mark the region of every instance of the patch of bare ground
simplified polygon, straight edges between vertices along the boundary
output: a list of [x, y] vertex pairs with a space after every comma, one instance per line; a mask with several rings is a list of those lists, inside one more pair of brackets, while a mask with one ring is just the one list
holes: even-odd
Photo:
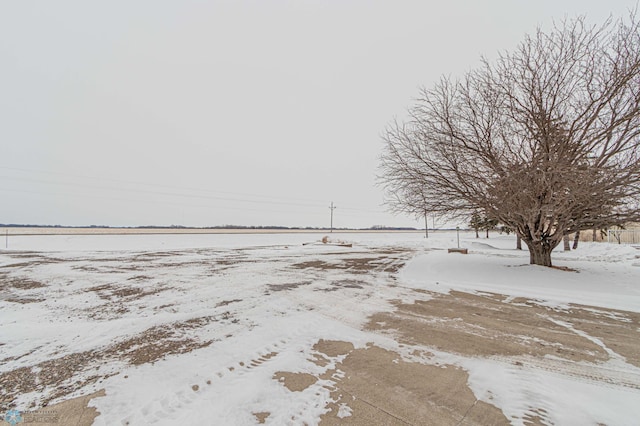
[[133, 365], [138, 365], [155, 362], [163, 358], [168, 355], [187, 353], [197, 349], [208, 346], [214, 341], [207, 341], [201, 342], [195, 339], [183, 337], [179, 332], [181, 329], [196, 328], [208, 323], [209, 319], [204, 318], [200, 319], [193, 319], [183, 323], [178, 323], [171, 326], [159, 326], [153, 327], [134, 337], [109, 347], [104, 353], [107, 356], [115, 356], [119, 359], [126, 360]]
[[126, 280], [130, 281], [149, 281], [153, 279], [153, 278], [147, 275], [136, 275], [138, 276], [131, 277]]
[[[37, 391], [46, 397], [39, 401], [40, 406], [47, 406], [51, 400], [63, 397], [96, 382], [100, 381], [116, 373], [106, 371], [98, 373], [98, 367], [108, 361], [120, 361], [133, 365], [138, 365], [155, 362], [167, 356], [187, 353], [211, 345], [213, 340], [203, 341], [183, 335], [186, 330], [195, 330], [221, 319], [229, 319], [230, 315], [226, 313], [219, 318], [211, 316], [193, 318], [186, 321], [153, 327], [135, 336], [101, 349], [75, 353], [48, 360], [35, 365], [17, 368], [0, 374], [0, 413], [14, 407], [15, 398], [22, 394]], [[80, 376], [86, 377], [82, 380], [73, 380]]]
[[69, 380], [77, 373], [86, 369], [96, 358], [96, 353], [92, 351], [85, 351], [45, 361], [33, 366], [23, 367], [0, 374], [0, 413], [12, 408], [14, 399], [18, 396], [30, 392], [44, 392], [45, 388], [54, 389], [45, 399], [40, 401], [41, 406], [46, 406], [49, 401], [72, 392], [92, 382], [77, 383], [69, 384]]
[[94, 306], [84, 311], [89, 318], [94, 319], [110, 319], [118, 317], [131, 311], [134, 306], [131, 302], [155, 295], [167, 290], [169, 288], [163, 287], [141, 287], [112, 284], [105, 284], [88, 288], [83, 291], [88, 292], [95, 292], [101, 299], [107, 302], [99, 306]]
[[284, 385], [288, 390], [294, 392], [298, 392], [302, 391], [306, 389], [312, 385], [317, 382], [317, 377], [307, 373], [295, 373], [279, 371], [274, 374], [273, 379], [278, 381]]
[[342, 258], [339, 262], [333, 263], [320, 260], [309, 261], [293, 264], [292, 267], [300, 269], [309, 269], [309, 268], [325, 270], [347, 270], [352, 273], [365, 274], [377, 269], [389, 272], [396, 272], [400, 266], [388, 265], [383, 261], [378, 258]]
[[366, 329], [396, 333], [402, 342], [434, 347], [445, 351], [474, 356], [511, 356], [526, 355], [537, 357], [551, 355], [573, 361], [599, 362], [610, 358], [605, 348], [577, 333], [564, 323], [571, 323], [575, 329], [582, 329], [589, 334], [598, 331], [605, 341], [609, 341], [621, 352], [627, 353], [630, 361], [636, 360], [640, 344], [636, 314], [624, 313], [625, 318], [636, 317], [630, 322], [618, 321], [606, 316], [600, 316], [585, 309], [573, 308], [568, 313], [518, 299], [509, 301], [505, 296], [490, 294], [480, 295], [454, 291], [449, 294], [432, 293], [432, 299], [409, 304], [397, 302], [395, 311], [391, 313], [379, 313], [371, 316]]
[[571, 325], [575, 329], [599, 340], [609, 349], [626, 359], [629, 364], [640, 367], [640, 313], [600, 308], [595, 309], [588, 306], [572, 304], [567, 311], [553, 311], [553, 317]]
[[536, 409], [525, 415], [523, 419], [523, 424], [526, 426], [535, 426], [549, 424], [542, 419], [547, 419], [547, 414], [546, 410], [542, 409]]
[[42, 298], [23, 296], [17, 296], [15, 297], [8, 297], [4, 299], [4, 300], [8, 302], [21, 304], [38, 303], [42, 302], [46, 299]]
[[71, 268], [73, 269], [91, 273], [108, 275], [119, 274], [128, 274], [132, 272], [140, 272], [142, 276], [142, 274], [147, 272], [153, 267], [147, 266], [136, 265], [130, 264], [122, 264], [124, 265], [112, 266], [75, 266]]
[[334, 358], [341, 355], [345, 356], [335, 369], [327, 371], [321, 378], [334, 381], [335, 385], [330, 390], [333, 401], [326, 407], [330, 410], [321, 417], [321, 425], [489, 425], [510, 424], [499, 408], [476, 399], [467, 385], [468, 374], [463, 370], [453, 366], [433, 366], [403, 361], [398, 354], [372, 345], [362, 349], [355, 349], [351, 343], [321, 340], [313, 347], [318, 354]]
[[[509, 298], [503, 295], [489, 293], [475, 294], [453, 291], [448, 294], [432, 293], [421, 290], [419, 294], [430, 296], [429, 300], [417, 300], [413, 303], [395, 302], [396, 310], [390, 313], [379, 313], [370, 317], [365, 329], [391, 334], [400, 342], [473, 357], [496, 357], [523, 368], [537, 368], [590, 381], [636, 389], [640, 389], [640, 377], [607, 369], [603, 362], [621, 355], [628, 363], [638, 366], [640, 359], [640, 317], [638, 313], [576, 305], [556, 309], [524, 298]], [[427, 366], [408, 365], [397, 358], [389, 369], [389, 357], [396, 356], [374, 347], [367, 353], [352, 350], [339, 368], [345, 377], [338, 381], [338, 392], [331, 394], [340, 398], [327, 415], [333, 419], [329, 424], [366, 424], [368, 420], [376, 422], [372, 406], [365, 422], [359, 420], [358, 407], [369, 405], [379, 407], [368, 400], [360, 402], [350, 388], [341, 387], [341, 382], [356, 383], [384, 366], [369, 358], [368, 353], [388, 361], [384, 378], [367, 385], [373, 389], [381, 385], [391, 391], [391, 399], [406, 392], [407, 385], [394, 382], [408, 370], [416, 378], [430, 370], [436, 379], [424, 377], [409, 387], [410, 392], [424, 392], [416, 387], [430, 387], [432, 380], [451, 380], [452, 385], [443, 384], [439, 386], [463, 387], [453, 377], [464, 373], [449, 365], [445, 370], [454, 375], [444, 379], [436, 377], [444, 373]], [[479, 401], [472, 405], [463, 421], [451, 421], [425, 413], [422, 419], [411, 419], [397, 411], [390, 412], [396, 417], [386, 424], [498, 424], [507, 423], [506, 419], [490, 419], [476, 416]], [[548, 423], [548, 414], [543, 409], [532, 407], [523, 421], [528, 426]], [[428, 391], [424, 399], [436, 398], [436, 406], [440, 409], [443, 387]], [[339, 419], [341, 404], [346, 404], [353, 412], [353, 418]], [[368, 370], [356, 373], [358, 365], [354, 365], [351, 376], [349, 368], [351, 360], [356, 360]], [[390, 405], [390, 410], [403, 401], [397, 401]], [[463, 393], [452, 398], [467, 398]]]
[[6, 273], [0, 273], [0, 290], [5, 290], [11, 288], [21, 290], [26, 290], [46, 287], [46, 284], [28, 278], [11, 276]]
[[[0, 269], [26, 269], [31, 268], [35, 266], [51, 264], [55, 263], [64, 262], [64, 260], [56, 258], [52, 258], [36, 256], [37, 257], [27, 257], [30, 259], [29, 261], [19, 262], [11, 264], [0, 266]], [[14, 257], [19, 257], [17, 256], [11, 256]]]
[[299, 282], [286, 283], [278, 284], [268, 284], [267, 287], [268, 288], [267, 295], [270, 292], [276, 292], [281, 291], [292, 290], [302, 286], [310, 285], [314, 282], [310, 281], [301, 281]]
[[580, 272], [576, 269], [565, 266], [553, 266], [550, 268], [561, 270], [567, 272], [574, 272], [578, 273]]
[[175, 260], [171, 262], [155, 262], [152, 267], [173, 268], [183, 268], [196, 267], [200, 267], [205, 264], [201, 261], [196, 260], [196, 261], [191, 260], [180, 262], [179, 260]]
[[105, 396], [104, 389], [91, 394], [66, 400], [62, 402], [50, 405], [45, 408], [21, 413], [22, 420], [21, 424], [37, 424], [41, 426], [58, 426], [62, 425], [85, 426], [91, 426], [99, 413], [96, 408], [87, 406], [93, 398]]
[[[395, 273], [402, 267], [414, 252], [406, 249], [381, 249], [364, 252], [329, 253], [320, 256], [331, 256], [331, 260], [327, 261], [320, 259], [295, 263], [290, 266], [297, 269], [341, 270], [347, 271], [354, 274], [366, 274], [373, 271]], [[365, 255], [361, 257], [356, 255]]]
[[225, 300], [216, 304], [215, 306], [216, 308], [226, 306], [233, 303], [237, 303], [243, 301], [240, 299], [235, 299], [231, 300]]
[[232, 256], [228, 256], [224, 258], [217, 259], [213, 262], [215, 265], [226, 266], [226, 267], [235, 266], [246, 263], [255, 263], [258, 261], [255, 259], [249, 258], [245, 255], [234, 255]]
[[259, 424], [263, 424], [265, 423], [267, 418], [269, 417], [271, 413], [269, 412], [258, 412], [256, 413], [252, 413], [256, 418]]
[[161, 260], [165, 258], [175, 258], [181, 256], [183, 253], [179, 251], [173, 252], [163, 252], [159, 251], [157, 252], [146, 252], [140, 253], [132, 257], [132, 260], [137, 261], [148, 261], [146, 262], [157, 260]]
[[321, 289], [322, 291], [329, 292], [338, 291], [344, 289], [360, 289], [364, 288], [364, 286], [368, 285], [366, 281], [355, 280], [351, 279], [347, 279], [345, 280], [333, 281], [330, 287]]
[[46, 287], [47, 284], [24, 277], [12, 276], [8, 273], [0, 272], [0, 292], [6, 293], [4, 295], [0, 295], [0, 299], [8, 302], [21, 304], [38, 303], [45, 300], [40, 294], [34, 295], [28, 291]]

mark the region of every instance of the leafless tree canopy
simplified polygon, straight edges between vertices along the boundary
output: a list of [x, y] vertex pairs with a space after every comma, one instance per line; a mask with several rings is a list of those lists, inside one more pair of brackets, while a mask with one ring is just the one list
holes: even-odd
[[634, 12], [628, 19], [610, 20], [601, 26], [588, 26], [583, 18], [563, 22], [548, 32], [539, 31], [533, 36], [526, 37], [514, 52], [501, 54], [493, 64], [484, 60], [482, 66], [458, 80], [444, 78], [431, 89], [423, 89], [407, 121], [390, 124], [383, 135], [385, 146], [381, 160], [381, 181], [386, 190], [389, 204], [394, 210], [415, 213], [427, 211], [442, 216], [467, 216], [478, 210], [514, 229], [530, 249], [531, 263], [551, 266], [551, 253], [566, 233], [640, 220], [640, 34], [638, 21]]

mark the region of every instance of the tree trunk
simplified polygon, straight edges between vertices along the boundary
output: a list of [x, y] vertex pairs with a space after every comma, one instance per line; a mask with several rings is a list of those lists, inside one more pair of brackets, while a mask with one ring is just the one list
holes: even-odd
[[476, 238], [479, 238], [479, 232], [478, 234], [479, 227], [478, 229], [476, 226], [475, 231]]
[[529, 249], [530, 255], [530, 264], [533, 264], [542, 266], [551, 267], [552, 266], [551, 257], [551, 253], [553, 249], [551, 245], [547, 243], [539, 243], [529, 242], [525, 241]]
[[516, 244], [516, 249], [518, 250], [522, 250], [522, 240], [519, 234], [516, 235], [517, 239]]
[[597, 232], [595, 228], [594, 228], [592, 232], [592, 241], [595, 242], [597, 241]]
[[486, 232], [486, 238], [489, 238], [489, 230], [487, 227]]
[[580, 237], [580, 231], [577, 231], [575, 234], [573, 243], [573, 247], [572, 247], [575, 251], [578, 247], [578, 245]]
[[551, 262], [551, 253], [556, 246], [560, 243], [560, 238], [556, 241], [549, 239], [534, 241], [524, 238], [522, 239], [529, 250], [529, 262], [531, 265], [550, 266], [554, 266]]
[[565, 251], [569, 251], [571, 250], [570, 243], [570, 238], [568, 234], [567, 234], [563, 236], [564, 250]]
[[425, 219], [425, 238], [428, 238], [429, 234], [428, 236], [428, 226], [427, 217], [426, 212], [424, 217]]

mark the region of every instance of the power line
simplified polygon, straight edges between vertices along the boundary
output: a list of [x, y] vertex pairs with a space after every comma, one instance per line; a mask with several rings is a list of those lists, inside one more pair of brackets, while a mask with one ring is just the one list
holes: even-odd
[[[298, 207], [308, 211], [312, 209], [316, 210], [322, 207], [322, 203], [306, 198], [284, 197], [260, 194], [252, 194], [159, 184], [110, 178], [101, 178], [93, 176], [86, 176], [68, 173], [45, 171], [4, 166], [0, 166], [0, 169], [25, 173], [58, 176], [84, 180], [81, 182], [56, 181], [49, 179], [45, 180], [30, 176], [0, 176], [0, 179], [21, 182], [41, 184], [63, 187], [71, 187], [86, 188], [93, 191], [99, 190], [116, 192], [118, 194], [128, 193], [135, 194], [144, 194], [195, 200], [218, 201], [253, 204], [257, 206], [265, 205]], [[134, 200], [105, 194], [98, 195], [94, 193], [84, 194], [57, 192], [45, 192], [0, 188], [0, 191], [39, 195], [54, 195], [72, 197], [87, 197], [120, 201], [152, 203], [167, 205], [186, 206], [198, 208], [210, 208], [230, 210], [271, 212], [276, 213], [285, 213], [285, 211], [272, 209], [231, 206], [227, 205], [205, 206], [166, 200], [150, 200], [138, 198]], [[357, 212], [365, 212], [369, 214], [386, 214], [386, 212], [376, 209], [340, 206], [345, 216], [355, 216]], [[116, 187], [110, 185], [86, 183], [86, 180], [103, 181], [124, 184]], [[162, 191], [142, 188], [128, 187], [137, 185], [145, 187], [170, 189], [172, 191]], [[333, 229], [333, 211], [336, 207], [331, 201], [331, 229]], [[226, 194], [233, 195], [232, 197], [222, 196], [212, 194]]]
[[189, 204], [173, 201], [149, 200], [138, 198], [134, 199], [128, 198], [91, 194], [65, 193], [60, 193], [56, 194], [40, 191], [26, 190], [22, 190], [11, 188], [0, 188], [0, 192], [11, 192], [23, 194], [29, 194], [51, 196], [61, 195], [71, 197], [84, 199], [85, 198], [91, 198], [104, 200], [119, 201], [130, 203], [136, 203], [168, 205], [183, 207], [187, 206], [190, 207], [208, 209], [218, 209], [244, 211], [277, 213], [287, 213], [291, 210], [276, 210], [260, 208], [242, 207], [234, 207], [222, 205], [215, 205]]
[[75, 182], [62, 182], [48, 181], [36, 179], [6, 176], [0, 176], [0, 179], [12, 180], [35, 183], [40, 183], [48, 185], [69, 186], [82, 187], [92, 189], [100, 189], [121, 192], [127, 192], [148, 194], [170, 196], [185, 198], [191, 198], [240, 202], [249, 203], [283, 205], [318, 208], [322, 204], [297, 203], [280, 201], [260, 200], [253, 200], [241, 198], [219, 197], [221, 196], [189, 194], [174, 192], [168, 192], [129, 188], [120, 188], [79, 183]]
[[291, 200], [302, 201], [316, 202], [317, 200], [307, 198], [293, 197], [288, 197], [260, 194], [245, 193], [225, 191], [216, 190], [208, 188], [207, 189], [201, 188], [180, 186], [128, 180], [75, 174], [70, 173], [39, 170], [0, 166], [1, 169], [40, 174], [64, 176], [79, 179], [88, 179], [100, 181], [108, 181], [121, 184], [122, 183], [128, 184], [170, 189], [184, 191], [191, 191], [209, 193], [228, 194], [228, 195], [264, 198], [269, 199]]
[[[99, 189], [120, 192], [140, 193], [185, 198], [191, 198], [259, 204], [264, 204], [318, 208], [322, 206], [318, 201], [305, 198], [281, 197], [277, 196], [239, 193], [224, 191], [218, 191], [158, 184], [139, 182], [108, 178], [100, 178], [88, 176], [76, 175], [68, 173], [51, 172], [0, 166], [1, 169], [25, 172], [66, 176], [76, 178], [100, 180], [169, 189], [198, 192], [211, 194], [215, 193], [256, 197], [261, 199], [253, 199], [237, 197], [225, 197], [213, 195], [190, 194], [182, 192], [172, 192], [135, 188], [106, 186], [75, 182], [64, 182], [39, 179], [30, 177], [0, 176], [0, 179], [60, 186], [82, 187], [92, 189]], [[387, 212], [366, 208], [346, 207], [342, 206], [340, 210], [371, 213], [369, 214], [383, 214]], [[295, 201], [280, 201], [278, 200], [297, 200]], [[313, 203], [302, 202], [307, 200]]]

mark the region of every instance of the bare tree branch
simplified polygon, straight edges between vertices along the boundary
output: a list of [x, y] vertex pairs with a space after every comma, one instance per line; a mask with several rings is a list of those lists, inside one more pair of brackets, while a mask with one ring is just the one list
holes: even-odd
[[599, 26], [588, 26], [582, 18], [562, 22], [547, 33], [540, 30], [528, 37], [511, 53], [502, 53], [494, 63], [483, 60], [482, 66], [458, 80], [443, 77], [432, 89], [422, 89], [406, 123], [392, 123], [383, 135], [385, 146], [381, 159], [381, 182], [386, 190], [388, 204], [393, 211], [415, 214], [429, 213], [449, 217], [468, 217], [476, 210], [513, 228], [529, 248], [532, 263], [551, 266], [551, 252], [567, 234], [597, 227], [602, 228], [640, 219], [640, 23], [633, 11], [628, 19], [610, 20]]

